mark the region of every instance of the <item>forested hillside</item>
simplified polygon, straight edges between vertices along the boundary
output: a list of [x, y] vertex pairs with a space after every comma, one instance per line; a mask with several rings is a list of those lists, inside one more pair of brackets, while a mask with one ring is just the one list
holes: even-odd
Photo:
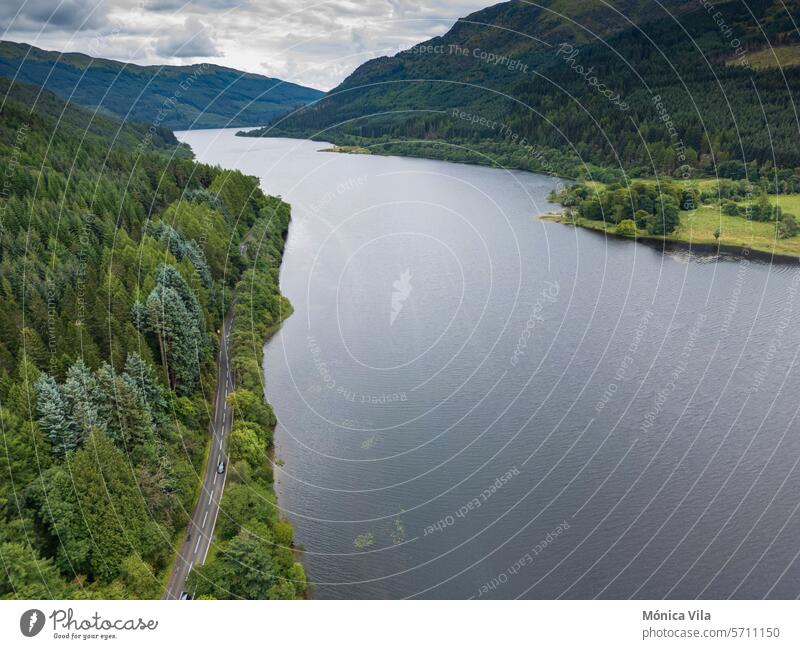
[[250, 126], [262, 126], [278, 114], [318, 99], [323, 93], [313, 89], [280, 80], [209, 64], [185, 66], [140, 66], [78, 54], [67, 54], [45, 51], [29, 45], [5, 41], [0, 43], [0, 76], [44, 87], [72, 102], [90, 108], [99, 108], [123, 119], [155, 124], [176, 129]]
[[[247, 305], [235, 324], [234, 347], [236, 428], [232, 440], [229, 491], [222, 508], [237, 506], [237, 488], [264, 496], [259, 508], [259, 546], [250, 549], [249, 561], [272, 570], [251, 575], [246, 586], [224, 570], [227, 548], [250, 543], [251, 518], [246, 511], [237, 512], [238, 529], [227, 529], [216, 550], [216, 597], [303, 597], [306, 585], [302, 567], [294, 561], [291, 526], [277, 518], [268, 453], [275, 420], [263, 397], [253, 341], [291, 311], [278, 289], [278, 271], [289, 220], [289, 206], [260, 192], [257, 179], [196, 163], [170, 132], [92, 114], [40, 89], [0, 79], [0, 302], [0, 562], [0, 598], [146, 598], [162, 596], [165, 579], [193, 505], [203, 468], [216, 375], [217, 328], [235, 298]], [[255, 236], [260, 244], [257, 259], [243, 242]]]
[[[294, 135], [369, 147], [373, 153], [398, 153], [506, 166], [611, 181], [620, 180], [622, 170], [631, 176], [671, 175], [680, 178], [717, 175], [769, 182], [779, 191], [800, 191], [800, 148], [796, 147], [799, 123], [794, 98], [800, 79], [800, 67], [789, 65], [800, 48], [800, 38], [788, 8], [779, 0], [715, 3], [659, 3], [678, 14], [670, 17], [657, 3], [614, 2], [620, 13], [598, 4], [557, 0], [535, 4], [515, 0], [482, 10], [458, 22], [449, 32], [392, 57], [382, 57], [364, 64], [325, 98], [248, 135]], [[772, 55], [771, 46], [780, 46], [780, 57]]]

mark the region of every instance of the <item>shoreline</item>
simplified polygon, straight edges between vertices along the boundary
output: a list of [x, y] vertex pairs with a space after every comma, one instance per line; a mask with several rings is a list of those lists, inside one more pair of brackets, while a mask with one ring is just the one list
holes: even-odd
[[720, 259], [728, 257], [753, 259], [764, 263], [774, 263], [786, 265], [800, 265], [800, 256], [788, 255], [745, 245], [735, 245], [702, 240], [691, 241], [684, 239], [644, 234], [633, 236], [626, 236], [608, 230], [603, 222], [597, 222], [597, 226], [589, 225], [583, 218], [576, 221], [565, 221], [561, 213], [553, 211], [537, 215], [536, 218], [540, 220], [578, 228], [598, 235], [641, 244], [661, 252], [680, 251], [698, 254], [714, 255]]
[[[789, 265], [800, 264], [800, 255], [796, 256], [746, 244], [734, 244], [702, 239], [692, 241], [678, 237], [667, 237], [645, 234], [638, 234], [633, 237], [618, 234], [608, 230], [603, 222], [586, 222], [582, 219], [568, 222], [563, 219], [563, 212], [553, 210], [535, 216], [540, 220], [576, 227], [614, 238], [632, 240], [662, 252], [681, 251], [698, 254], [714, 255], [719, 258], [732, 257], [753, 259], [761, 262]], [[374, 151], [367, 147], [355, 145], [339, 145], [332, 142], [330, 147], [322, 149], [319, 152], [355, 155], [375, 155], [422, 159], [483, 167], [520, 171], [557, 178], [567, 182], [575, 182], [573, 178], [550, 174], [544, 171], [536, 171], [519, 167], [507, 167], [500, 165], [483, 164], [479, 162], [448, 160], [442, 158], [423, 155], [406, 155], [394, 152]], [[291, 139], [305, 139], [311, 141], [329, 142], [325, 140], [305, 137]], [[290, 137], [283, 135], [262, 135], [256, 137]], [[236, 137], [254, 137], [238, 131]]]
[[[449, 159], [442, 156], [420, 155], [396, 152], [392, 150], [382, 150], [378, 147], [389, 145], [401, 145], [409, 142], [405, 140], [397, 140], [389, 142], [376, 142], [369, 146], [360, 145], [338, 144], [330, 138], [325, 138], [319, 135], [288, 134], [279, 130], [271, 134], [253, 135], [251, 133], [268, 127], [258, 127], [245, 131], [239, 128], [235, 134], [236, 137], [289, 139], [330, 144], [330, 147], [318, 150], [319, 152], [370, 155], [416, 159], [420, 159], [504, 170], [509, 171], [519, 171], [547, 176], [567, 182], [577, 182], [577, 179], [560, 173], [553, 173], [544, 169], [534, 169], [512, 164], [504, 164], [497, 162], [488, 154], [484, 154], [476, 150], [482, 157], [472, 160]], [[428, 144], [432, 145], [439, 144], [459, 146], [445, 141], [421, 140], [410, 140], [411, 142]]]

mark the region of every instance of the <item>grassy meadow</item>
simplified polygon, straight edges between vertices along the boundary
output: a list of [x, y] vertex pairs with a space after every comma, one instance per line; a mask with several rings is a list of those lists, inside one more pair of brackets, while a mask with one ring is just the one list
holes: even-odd
[[[676, 231], [664, 237], [650, 235], [639, 229], [635, 238], [653, 240], [663, 240], [698, 245], [719, 245], [726, 248], [741, 248], [784, 256], [794, 256], [800, 258], [800, 235], [785, 240], [777, 237], [775, 223], [754, 221], [740, 216], [730, 216], [723, 213], [719, 205], [702, 205], [698, 209], [680, 213], [681, 223]], [[771, 196], [769, 200], [777, 202], [784, 212], [800, 216], [800, 194], [787, 194], [778, 196]], [[616, 224], [576, 217], [574, 221], [576, 225], [590, 229], [616, 234]], [[547, 214], [543, 218], [563, 223], [572, 223], [561, 213]], [[700, 183], [711, 183], [716, 182], [712, 180]], [[719, 230], [719, 238], [714, 237]]]

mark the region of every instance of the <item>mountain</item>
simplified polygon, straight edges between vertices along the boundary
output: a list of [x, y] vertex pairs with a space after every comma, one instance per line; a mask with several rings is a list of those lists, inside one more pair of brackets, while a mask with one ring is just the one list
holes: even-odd
[[[298, 598], [306, 591], [305, 576], [292, 551], [292, 526], [278, 518], [268, 453], [276, 418], [262, 397], [260, 361], [251, 344], [291, 310], [278, 288], [278, 276], [289, 219], [289, 205], [260, 191], [258, 179], [196, 162], [170, 131], [93, 113], [43, 89], [0, 78], [0, 297], [0, 422], [2, 430], [0, 485], [0, 599], [123, 598], [160, 598], [196, 495], [206, 458], [216, 371], [217, 329], [235, 294], [231, 363], [236, 390], [229, 405], [237, 410], [230, 453], [231, 475], [222, 503], [225, 510], [239, 512], [215, 537], [215, 551], [203, 569], [214, 572], [215, 597]], [[245, 245], [251, 236], [262, 242], [256, 256]]]
[[793, 98], [800, 76], [797, 62], [800, 45], [791, 15], [780, 0], [750, 0], [714, 4], [681, 1], [656, 3], [628, 1], [604, 2], [546, 0], [536, 3], [515, 0], [495, 5], [459, 20], [449, 32], [391, 57], [381, 57], [365, 63], [322, 100], [274, 120], [270, 126], [247, 135], [284, 135], [332, 141], [337, 144], [368, 147], [375, 153], [401, 153], [559, 173], [570, 177], [619, 178], [623, 170], [630, 175], [672, 174], [679, 177], [718, 173], [732, 177], [768, 173], [771, 168], [800, 167], [800, 150], [796, 145], [798, 125]]
[[121, 118], [175, 129], [252, 126], [264, 125], [277, 115], [320, 98], [323, 92], [276, 79], [209, 64], [182, 66], [141, 66], [92, 57], [77, 53], [66, 54], [42, 50], [29, 45], [3, 41], [0, 45], [0, 76], [44, 87], [76, 104], [93, 109], [97, 108]]

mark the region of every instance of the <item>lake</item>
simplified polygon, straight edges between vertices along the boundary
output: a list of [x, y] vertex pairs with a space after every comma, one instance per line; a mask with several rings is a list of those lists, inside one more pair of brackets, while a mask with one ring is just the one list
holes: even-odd
[[796, 598], [800, 593], [800, 471], [798, 326], [800, 267], [666, 251], [535, 218], [554, 208], [545, 198], [557, 181], [547, 176], [419, 159], [324, 153], [325, 144], [297, 140], [240, 138], [230, 129], [178, 133], [200, 160], [259, 176], [263, 189], [292, 203], [293, 213], [280, 284], [296, 310], [265, 348], [266, 393], [278, 416], [275, 476], [281, 511], [293, 522], [316, 598]]

